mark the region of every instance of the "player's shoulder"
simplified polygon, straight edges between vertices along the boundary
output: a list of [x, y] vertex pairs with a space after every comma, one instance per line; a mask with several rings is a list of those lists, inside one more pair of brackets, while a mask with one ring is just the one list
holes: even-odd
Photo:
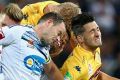
[[82, 55], [83, 56], [74, 55], [74, 53], [71, 53], [71, 54], [68, 58], [64, 63], [62, 67], [63, 67], [70, 70], [74, 69], [74, 70], [79, 67], [81, 68], [85, 66], [87, 61], [86, 57]]
[[[78, 79], [78, 77], [82, 75], [84, 69], [82, 68], [84, 67], [82, 63], [77, 61], [80, 61], [76, 59], [77, 58], [71, 57], [67, 59], [63, 65], [61, 69], [60, 69], [65, 78], [66, 79], [71, 78], [69, 79], [74, 80]], [[68, 77], [68, 75], [69, 75], [69, 76]]]
[[29, 26], [19, 25], [11, 25], [13, 26], [8, 26], [9, 32], [15, 35], [21, 35], [27, 31], [32, 31], [33, 33], [33, 28]]

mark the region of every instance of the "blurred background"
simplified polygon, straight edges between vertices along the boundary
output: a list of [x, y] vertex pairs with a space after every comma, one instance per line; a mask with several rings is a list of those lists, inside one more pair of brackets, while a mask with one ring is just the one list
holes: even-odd
[[[101, 52], [102, 64], [103, 62], [102, 67], [102, 71], [103, 71], [110, 75], [115, 77], [120, 78], [120, 0], [54, 0], [61, 3], [64, 2], [72, 2], [78, 4], [81, 8], [83, 12], [88, 12], [92, 13], [95, 17], [96, 21], [99, 25], [102, 33], [103, 46], [101, 48]], [[11, 3], [16, 3], [22, 8], [27, 4], [33, 3], [41, 1], [47, 1], [45, 0], [0, 0], [0, 10], [2, 10], [7, 4], [13, 2]]]

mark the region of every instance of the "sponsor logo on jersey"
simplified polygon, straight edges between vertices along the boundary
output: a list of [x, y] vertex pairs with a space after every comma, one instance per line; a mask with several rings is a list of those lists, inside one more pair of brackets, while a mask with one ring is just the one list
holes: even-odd
[[35, 75], [40, 75], [44, 73], [43, 66], [43, 65], [45, 62], [46, 61], [42, 58], [36, 55], [30, 55], [24, 58], [24, 64], [28, 69], [32, 71], [32, 73], [37, 74]]
[[70, 73], [68, 72], [67, 71], [64, 77], [64, 80], [72, 80], [72, 77]]

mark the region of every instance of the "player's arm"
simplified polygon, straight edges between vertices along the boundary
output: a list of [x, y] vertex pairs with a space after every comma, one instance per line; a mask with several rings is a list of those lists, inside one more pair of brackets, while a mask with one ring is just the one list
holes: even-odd
[[49, 62], [49, 63], [44, 65], [45, 67], [45, 72], [48, 76], [50, 79], [51, 80], [63, 80], [64, 79], [63, 76], [57, 67], [52, 60]]
[[108, 75], [105, 73], [101, 71], [99, 75], [97, 80], [120, 80], [120, 79], [118, 79]]

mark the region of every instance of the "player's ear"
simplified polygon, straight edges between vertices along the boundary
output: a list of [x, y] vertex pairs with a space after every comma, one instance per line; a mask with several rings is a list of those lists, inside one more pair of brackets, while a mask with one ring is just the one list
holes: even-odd
[[48, 27], [52, 25], [53, 25], [53, 20], [51, 19], [49, 19], [47, 20], [45, 25]]
[[77, 37], [76, 35], [76, 39], [77, 39], [79, 43], [81, 43], [85, 40], [83, 40], [83, 36], [82, 35], [78, 35]]

